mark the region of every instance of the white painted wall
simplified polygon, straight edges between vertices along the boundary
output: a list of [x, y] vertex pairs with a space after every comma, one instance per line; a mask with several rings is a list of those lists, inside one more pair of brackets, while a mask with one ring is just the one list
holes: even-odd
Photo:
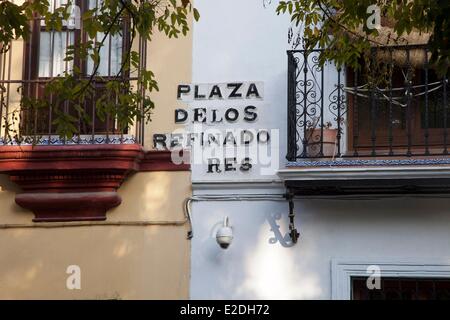
[[[438, 260], [450, 263], [450, 199], [422, 199], [410, 197], [401, 197], [392, 199], [364, 200], [295, 200], [296, 224], [301, 235], [298, 243], [292, 247], [284, 247], [279, 237], [272, 229], [272, 222], [281, 226], [281, 235], [286, 236], [288, 204], [268, 202], [199, 202], [194, 204], [194, 236], [192, 243], [190, 295], [192, 299], [331, 299], [331, 259], [366, 261], [372, 263], [415, 261], [420, 264], [425, 264]], [[215, 243], [215, 230], [227, 214], [233, 227], [235, 238], [227, 251], [222, 249]]]
[[[258, 120], [254, 123], [247, 123], [240, 121], [234, 124], [203, 124], [199, 131], [211, 129], [264, 129], [273, 130], [269, 151], [262, 149], [254, 150], [251, 156], [254, 166], [250, 172], [229, 172], [218, 174], [207, 174], [205, 162], [192, 161], [193, 181], [205, 181], [268, 180], [277, 179], [275, 172], [278, 167], [284, 167], [286, 160], [287, 96], [287, 50], [293, 48], [288, 42], [288, 31], [291, 24], [288, 14], [277, 16], [275, 11], [278, 1], [274, 0], [264, 8], [262, 0], [196, 0], [196, 6], [201, 14], [201, 19], [193, 26], [193, 70], [192, 83], [197, 84], [216, 84], [240, 81], [255, 81], [262, 82], [264, 86], [264, 98], [260, 101], [246, 100], [227, 101], [209, 100], [189, 102], [190, 108], [201, 107], [209, 109], [216, 108], [224, 110], [229, 106], [242, 110], [245, 105], [252, 104], [258, 108]], [[337, 71], [333, 65], [329, 64], [324, 67], [323, 85], [324, 101], [324, 123], [331, 120], [336, 129], [336, 116], [331, 113], [330, 101], [336, 99]], [[308, 81], [313, 87], [308, 86], [310, 108], [309, 112], [313, 113], [313, 102], [320, 98], [320, 90], [322, 79], [321, 73], [311, 66], [308, 76]], [[341, 151], [345, 152], [346, 144], [346, 123], [344, 119], [343, 128], [343, 137], [341, 141]], [[271, 157], [272, 162], [269, 166], [263, 157], [268, 153]], [[208, 151], [207, 147], [196, 151], [197, 155]], [[188, 132], [194, 132], [194, 127], [187, 125]], [[321, 103], [319, 101], [315, 109], [318, 114]], [[318, 55], [310, 55], [309, 64], [313, 65], [312, 57]], [[307, 119], [312, 122], [312, 114]], [[303, 136], [301, 128], [299, 128], [300, 135]]]
[[[264, 101], [253, 102], [258, 108], [258, 121], [253, 124], [238, 123], [228, 127], [233, 129], [240, 128], [262, 128], [279, 130], [279, 139], [273, 135], [272, 145], [281, 165], [285, 165], [286, 136], [287, 80], [286, 76], [288, 43], [287, 39], [289, 20], [288, 16], [277, 16], [275, 12], [275, 3], [264, 9], [262, 0], [196, 0], [195, 4], [201, 15], [200, 21], [194, 24], [193, 33], [193, 83], [220, 83], [240, 81], [259, 81], [264, 82]], [[239, 172], [219, 174], [206, 174], [205, 166], [193, 164], [192, 168], [193, 172], [193, 181], [216, 180], [257, 180], [277, 179], [274, 169], [271, 175], [261, 175], [258, 165], [250, 173], [243, 174]], [[242, 105], [243, 101], [229, 102], [214, 101], [207, 103], [201, 101], [190, 106], [205, 106], [209, 108], [217, 106], [223, 108], [227, 106]]]
[[[424, 264], [437, 258], [450, 261], [450, 199], [425, 199], [409, 197], [390, 199], [366, 200], [352, 200], [308, 199], [295, 201], [296, 223], [301, 234], [299, 243], [292, 247], [286, 245], [288, 203], [264, 201], [194, 202], [192, 209], [194, 232], [192, 241], [191, 280], [190, 296], [194, 299], [327, 299], [331, 298], [331, 262], [333, 258], [385, 261], [402, 261], [407, 257]], [[193, 66], [193, 83], [222, 83], [232, 81], [264, 81], [264, 99], [259, 106], [259, 120], [255, 127], [280, 129], [279, 141], [275, 141], [281, 168], [285, 166], [286, 143], [287, 65], [287, 31], [290, 24], [287, 16], [275, 16], [276, 1], [264, 9], [262, 0], [196, 0], [196, 5], [202, 14], [201, 19], [194, 27]], [[250, 173], [206, 174], [204, 166], [194, 165], [192, 175], [194, 186], [194, 194], [236, 194], [257, 193], [280, 194], [285, 191], [282, 187], [274, 189], [262, 186], [243, 185], [248, 182], [279, 180], [276, 175], [260, 175], [257, 169]], [[235, 230], [235, 238], [229, 250], [220, 249], [215, 240], [215, 232], [226, 214]], [[227, 188], [209, 186], [207, 182], [227, 182], [231, 183]], [[326, 73], [327, 81], [335, 79], [335, 73]], [[277, 232], [276, 224], [281, 226], [281, 236]], [[208, 107], [217, 105], [209, 102]], [[222, 107], [227, 105], [218, 103]]]

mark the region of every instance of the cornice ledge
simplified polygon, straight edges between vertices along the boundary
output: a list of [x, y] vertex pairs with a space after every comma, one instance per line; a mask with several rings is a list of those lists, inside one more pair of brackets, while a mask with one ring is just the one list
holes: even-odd
[[442, 165], [440, 166], [391, 166], [369, 167], [301, 167], [294, 167], [287, 169], [282, 169], [277, 172], [278, 176], [284, 181], [293, 180], [351, 180], [378, 179], [418, 179], [441, 178], [450, 178], [450, 165]]
[[31, 210], [35, 215], [34, 222], [106, 220], [106, 211], [121, 204], [121, 199], [116, 191], [130, 174], [140, 171], [184, 171], [190, 169], [190, 164], [183, 164], [177, 165], [173, 162], [169, 151], [146, 151], [138, 144], [97, 144], [87, 145], [20, 146], [0, 146], [0, 173], [7, 174], [10, 180], [20, 186], [24, 192], [16, 194], [15, 200], [17, 204], [24, 208]]

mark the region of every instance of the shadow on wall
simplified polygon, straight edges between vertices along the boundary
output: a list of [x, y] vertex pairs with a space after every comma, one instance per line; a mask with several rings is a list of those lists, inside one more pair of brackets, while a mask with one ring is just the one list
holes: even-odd
[[0, 185], [1, 191], [18, 192], [20, 191], [20, 188], [14, 183], [10, 181], [8, 175], [2, 174], [0, 174]]
[[[299, 242], [293, 247], [288, 234], [287, 204], [275, 204], [268, 202], [259, 202], [256, 208], [254, 203], [231, 203], [224, 208], [214, 204], [196, 204], [194, 211], [195, 234], [192, 252], [191, 296], [195, 299], [316, 299], [323, 295], [322, 289], [319, 282], [319, 271], [310, 264], [310, 260], [317, 260], [317, 249], [314, 243], [309, 241]], [[224, 215], [229, 215], [234, 235], [233, 242], [228, 250], [221, 250], [216, 242], [215, 231], [220, 225]], [[211, 212], [212, 207], [216, 208]], [[324, 266], [329, 267], [325, 262]]]
[[15, 202], [15, 194], [21, 192], [21, 188], [9, 180], [8, 175], [0, 174], [0, 224], [5, 223], [29, 223], [34, 217], [33, 213], [19, 206]]
[[274, 232], [274, 237], [269, 239], [269, 243], [272, 244], [280, 243], [281, 246], [287, 248], [294, 246], [295, 244], [292, 240], [289, 234], [289, 232], [285, 232], [284, 235], [282, 233], [280, 229], [282, 227], [276, 221], [282, 219], [282, 214], [280, 213], [276, 213], [274, 214], [268, 214], [267, 219], [268, 222], [271, 227], [270, 231]]
[[[248, 297], [253, 297], [257, 299], [316, 299], [320, 297], [322, 293], [322, 288], [320, 287], [319, 274], [308, 262], [316, 259], [317, 250], [312, 243], [305, 243], [299, 242], [294, 245], [291, 240], [288, 233], [288, 224], [287, 213], [266, 213], [266, 223], [260, 227], [257, 236], [256, 245], [244, 260], [245, 280], [236, 289], [236, 294]], [[309, 247], [307, 252], [305, 252], [305, 247]], [[269, 224], [270, 230], [267, 229]]]

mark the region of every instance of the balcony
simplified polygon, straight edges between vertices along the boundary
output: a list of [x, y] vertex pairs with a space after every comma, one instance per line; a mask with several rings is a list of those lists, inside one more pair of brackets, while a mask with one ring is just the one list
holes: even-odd
[[431, 54], [424, 45], [374, 47], [368, 56], [360, 60], [360, 69], [343, 68], [339, 70], [329, 61], [322, 68], [319, 63], [320, 49], [309, 51], [304, 50], [288, 51], [288, 131], [287, 152], [288, 168], [279, 172], [287, 184], [303, 194], [380, 193], [433, 193], [450, 190], [449, 171], [450, 160], [448, 156], [450, 120], [449, 99], [449, 86], [447, 78], [438, 76], [430, 61]]
[[[110, 37], [100, 54], [103, 58], [93, 76], [88, 72], [94, 68], [94, 61], [78, 58], [68, 62], [64, 57], [69, 45], [77, 44], [74, 40], [83, 38], [83, 30], [65, 28], [61, 31], [48, 30], [37, 17], [31, 24], [33, 34], [26, 42], [21, 39], [10, 42], [9, 48], [0, 48], [0, 174], [6, 174], [10, 180], [19, 185], [22, 191], [14, 196], [17, 205], [35, 212], [34, 222], [106, 220], [106, 211], [121, 204], [121, 199], [116, 191], [128, 176], [138, 171], [169, 170], [186, 170], [189, 166], [172, 164], [169, 152], [144, 151], [144, 118], [136, 116], [134, 121], [123, 124], [118, 119], [117, 112], [126, 112], [126, 104], [119, 101], [116, 95], [108, 90], [108, 83], [128, 83], [140, 97], [147, 91], [139, 85], [137, 70], [118, 72], [126, 52], [131, 47], [136, 47], [140, 57], [146, 57], [146, 41], [138, 36], [133, 43], [127, 36], [126, 29], [116, 38]], [[72, 73], [74, 66], [83, 71], [72, 78], [73, 87], [83, 80], [92, 79], [87, 94], [75, 102], [50, 93], [45, 89], [64, 74]], [[61, 113], [69, 119], [75, 134], [63, 135], [55, 118]], [[110, 107], [98, 112], [98, 99], [106, 96]], [[145, 58], [140, 58], [138, 70], [145, 69]], [[145, 108], [140, 101], [139, 111]]]

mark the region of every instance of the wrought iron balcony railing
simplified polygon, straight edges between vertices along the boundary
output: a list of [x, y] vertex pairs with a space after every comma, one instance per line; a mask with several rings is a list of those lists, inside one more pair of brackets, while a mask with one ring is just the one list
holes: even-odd
[[288, 51], [288, 149], [287, 160], [294, 161], [305, 158], [378, 157], [402, 157], [447, 155], [449, 141], [448, 132], [450, 128], [449, 85], [446, 77], [439, 77], [430, 61], [431, 54], [425, 45], [410, 45], [408, 46], [390, 46], [372, 49], [370, 56], [361, 60], [361, 68], [354, 70], [347, 68], [339, 70], [330, 62], [320, 67], [319, 60], [320, 49], [309, 51], [304, 50]]
[[[82, 26], [63, 24], [62, 30], [55, 31], [47, 29], [43, 20], [38, 17], [30, 21], [31, 35], [27, 40], [20, 39], [12, 41], [7, 48], [0, 47], [0, 145], [29, 144], [51, 145], [68, 144], [117, 144], [134, 143], [143, 144], [144, 130], [144, 122], [136, 118], [133, 124], [120, 125], [114, 115], [105, 112], [99, 117], [97, 101], [108, 94], [108, 101], [117, 102], [117, 96], [108, 89], [107, 82], [127, 83], [142, 98], [146, 92], [138, 82], [138, 71], [145, 68], [146, 52], [146, 42], [141, 35], [131, 40], [129, 27], [126, 21], [121, 21], [122, 31], [118, 34], [105, 36], [99, 33], [98, 39], [103, 45], [99, 51], [100, 61], [97, 68], [90, 56], [86, 59], [76, 56], [70, 60], [66, 59], [66, 52], [72, 47], [80, 46], [87, 38]], [[78, 102], [61, 100], [45, 90], [49, 83], [65, 74], [71, 74], [75, 67], [80, 71], [74, 79], [74, 87], [77, 80], [91, 80], [89, 92]], [[59, 111], [71, 117], [76, 134], [70, 139], [62, 137], [58, 134], [55, 119]], [[126, 60], [130, 60], [128, 52], [132, 49], [140, 54], [139, 70], [123, 69]], [[44, 100], [48, 103], [44, 108], [24, 106], [24, 98], [33, 101]], [[90, 75], [96, 69], [95, 76]]]

